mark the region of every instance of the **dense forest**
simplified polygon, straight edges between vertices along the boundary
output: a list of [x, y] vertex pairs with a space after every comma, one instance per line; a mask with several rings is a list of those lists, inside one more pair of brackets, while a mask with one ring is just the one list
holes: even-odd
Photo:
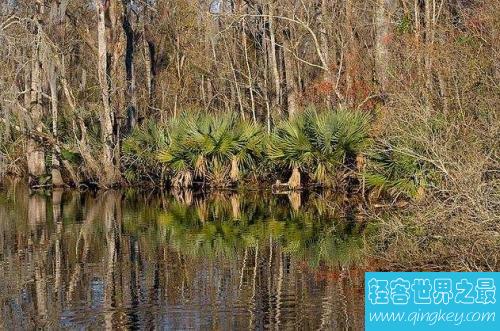
[[500, 75], [499, 1], [492, 0], [342, 0], [246, 0], [84, 0], [7, 0], [0, 6], [0, 169], [3, 175], [26, 176], [33, 187], [93, 185], [104, 188], [141, 183], [187, 187], [198, 185], [232, 187], [243, 181], [299, 188], [307, 184], [330, 187], [355, 184], [394, 196], [422, 197], [426, 188], [442, 189], [450, 195], [449, 185], [476, 187], [498, 183], [498, 107]]
[[[388, 296], [387, 288], [376, 293], [367, 271], [500, 271], [500, 0], [0, 0], [0, 289], [0, 329], [363, 329], [367, 320], [363, 307], [369, 297]], [[420, 284], [426, 295], [446, 294], [445, 284]], [[489, 298], [492, 289], [477, 282], [476, 291]], [[399, 290], [390, 285], [392, 304]], [[412, 323], [425, 328], [424, 319]]]

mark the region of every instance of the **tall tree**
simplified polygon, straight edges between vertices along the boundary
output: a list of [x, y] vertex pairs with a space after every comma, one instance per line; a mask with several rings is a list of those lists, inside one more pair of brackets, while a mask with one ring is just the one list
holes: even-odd
[[112, 0], [95, 0], [98, 18], [97, 25], [98, 47], [98, 73], [102, 102], [102, 109], [100, 114], [101, 130], [101, 138], [103, 153], [102, 159], [104, 175], [100, 183], [105, 186], [111, 186], [118, 183], [120, 175], [118, 167], [115, 163], [115, 157], [116, 137], [114, 133], [114, 126], [115, 118], [110, 99], [110, 80], [108, 66], [108, 45], [106, 19], [110, 15], [109, 11]]
[[[42, 98], [42, 61], [41, 57], [42, 39], [42, 18], [45, 12], [45, 6], [43, 1], [37, 1], [36, 5], [37, 9], [33, 18], [34, 25], [34, 39], [31, 56], [31, 81], [29, 105], [26, 105], [30, 112], [30, 123], [27, 125], [30, 131], [34, 131], [41, 132], [43, 127], [42, 122], [43, 111]], [[27, 150], [27, 161], [30, 184], [36, 184], [42, 175], [46, 175], [45, 154], [44, 146], [39, 142], [34, 132], [28, 137]]]

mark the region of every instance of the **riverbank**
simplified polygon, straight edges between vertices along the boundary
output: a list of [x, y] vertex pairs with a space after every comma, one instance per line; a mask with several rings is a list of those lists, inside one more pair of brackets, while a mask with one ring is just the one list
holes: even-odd
[[[240, 186], [269, 187], [275, 190], [326, 189], [367, 194], [371, 191], [376, 191], [374, 195], [398, 198], [418, 198], [425, 194], [425, 189], [432, 183], [436, 166], [432, 161], [417, 153], [413, 148], [393, 139], [382, 139], [373, 135], [372, 128], [375, 119], [365, 112], [341, 109], [320, 111], [310, 108], [292, 119], [278, 122], [273, 130], [267, 133], [262, 126], [229, 113], [215, 115], [202, 112], [184, 113], [166, 125], [147, 123], [124, 138], [120, 146], [120, 161], [115, 170], [120, 179], [111, 185], [107, 182], [108, 176], [99, 162], [99, 151], [98, 147], [91, 152], [78, 146], [71, 148], [68, 144], [61, 149], [60, 155], [53, 151], [51, 158], [61, 158], [61, 166], [56, 169], [66, 186], [80, 186], [105, 188], [148, 185], [162, 188], [236, 188]], [[55, 186], [53, 174], [29, 178], [30, 185], [35, 188]], [[4, 166], [6, 172], [14, 173], [12, 169], [23, 170], [22, 158], [18, 158]]]
[[[422, 108], [417, 111], [403, 110], [399, 107], [394, 109], [389, 108], [369, 118], [367, 127], [362, 113], [353, 123], [334, 112], [325, 114], [313, 111], [304, 114], [293, 121], [283, 121], [269, 134], [254, 124], [238, 120], [231, 116], [212, 117], [199, 113], [181, 116], [167, 125], [147, 122], [123, 141], [121, 162], [122, 186], [131, 188], [140, 187], [165, 191], [169, 187], [181, 192], [251, 189], [271, 191], [273, 185], [287, 196], [293, 193], [296, 198], [309, 191], [320, 192], [336, 191], [351, 206], [361, 206], [367, 222], [377, 228], [378, 238], [369, 245], [374, 249], [370, 254], [390, 270], [500, 270], [497, 262], [499, 243], [500, 188], [499, 169], [499, 126], [498, 113], [469, 108], [458, 116], [453, 112], [443, 112]], [[82, 180], [83, 188], [99, 188], [98, 172], [92, 172], [81, 155], [65, 150], [65, 160], [71, 164], [78, 178], [94, 178]], [[323, 147], [318, 147], [317, 139], [328, 134], [338, 138], [339, 127], [349, 133], [350, 141], [359, 141], [351, 128], [363, 128], [361, 143], [354, 149], [346, 148], [336, 140], [323, 139]], [[24, 162], [21, 149], [17, 154], [8, 154], [14, 160], [6, 169], [18, 169], [21, 175]], [[224, 155], [220, 151], [224, 141], [228, 141], [227, 146], [237, 146]], [[297, 187], [297, 175], [293, 168], [299, 169], [300, 187]], [[241, 160], [234, 162], [234, 156], [241, 156]], [[325, 127], [320, 123], [336, 122]], [[322, 148], [329, 149], [330, 153], [322, 153]], [[46, 184], [50, 186], [50, 177], [46, 177]], [[99, 154], [96, 148], [94, 159]]]

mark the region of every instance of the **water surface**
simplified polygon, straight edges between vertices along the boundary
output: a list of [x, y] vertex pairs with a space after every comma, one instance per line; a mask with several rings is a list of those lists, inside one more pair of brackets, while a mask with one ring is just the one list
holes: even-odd
[[100, 329], [104, 328], [225, 330], [240, 329], [362, 330], [364, 322], [363, 273], [363, 224], [332, 195], [299, 194], [276, 196], [266, 193], [243, 193], [226, 192], [201, 195], [188, 192], [162, 194], [127, 191], [90, 192], [62, 191], [34, 193], [18, 185], [0, 190], [0, 329]]

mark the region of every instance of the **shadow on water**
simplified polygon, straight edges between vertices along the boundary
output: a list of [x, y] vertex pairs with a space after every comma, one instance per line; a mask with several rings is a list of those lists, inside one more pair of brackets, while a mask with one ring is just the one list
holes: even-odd
[[130, 191], [89, 193], [56, 191], [45, 194], [32, 194], [23, 186], [12, 186], [0, 194], [0, 329], [67, 328], [83, 328], [242, 329], [282, 328], [287, 329], [363, 329], [364, 319], [363, 274], [365, 262], [363, 255], [366, 238], [362, 223], [350, 214], [343, 215], [341, 206], [336, 204], [334, 196], [302, 196], [298, 194], [275, 196], [265, 192], [240, 194], [227, 192], [202, 195], [184, 191], [158, 195]]

